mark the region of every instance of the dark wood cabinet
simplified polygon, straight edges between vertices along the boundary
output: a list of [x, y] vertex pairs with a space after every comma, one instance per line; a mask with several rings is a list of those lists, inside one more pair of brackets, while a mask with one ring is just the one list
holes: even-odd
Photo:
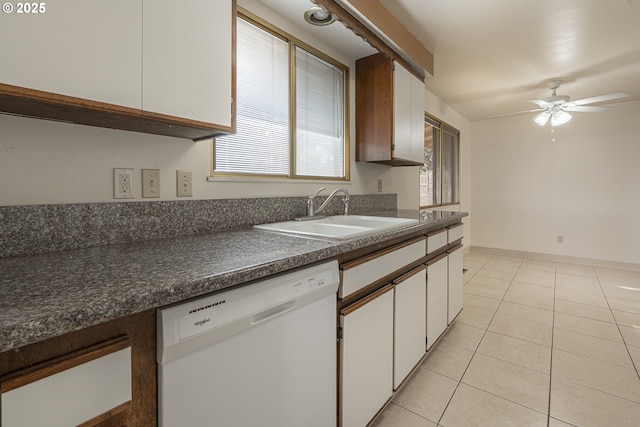
[[424, 83], [399, 64], [383, 54], [380, 53], [356, 60], [356, 161], [372, 162], [396, 166], [409, 166], [422, 165], [424, 161]]

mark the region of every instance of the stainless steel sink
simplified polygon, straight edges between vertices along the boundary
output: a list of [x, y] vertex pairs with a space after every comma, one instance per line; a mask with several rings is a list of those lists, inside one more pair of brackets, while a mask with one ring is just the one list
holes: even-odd
[[418, 219], [353, 215], [345, 216], [339, 215], [304, 221], [290, 221], [258, 225], [253, 226], [257, 229], [302, 235], [338, 239], [346, 239], [368, 234], [389, 230], [417, 223]]

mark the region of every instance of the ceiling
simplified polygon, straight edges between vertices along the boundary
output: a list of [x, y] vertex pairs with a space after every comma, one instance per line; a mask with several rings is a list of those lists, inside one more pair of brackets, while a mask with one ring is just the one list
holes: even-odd
[[[525, 100], [551, 96], [547, 83], [555, 79], [564, 80], [557, 94], [570, 95], [573, 100], [619, 91], [629, 92], [630, 97], [598, 104], [615, 106], [617, 102], [640, 100], [640, 0], [380, 0], [434, 55], [434, 75], [426, 78], [426, 88], [443, 102], [469, 120], [484, 120], [490, 116], [538, 108]], [[337, 22], [326, 27], [312, 27], [303, 20], [303, 12], [313, 4], [308, 0], [259, 0], [269, 7], [354, 59], [374, 53], [373, 49]]]

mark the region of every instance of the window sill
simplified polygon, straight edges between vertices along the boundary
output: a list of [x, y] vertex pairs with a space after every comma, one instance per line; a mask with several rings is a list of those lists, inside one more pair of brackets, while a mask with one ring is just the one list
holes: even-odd
[[300, 184], [319, 183], [333, 185], [339, 184], [340, 185], [352, 185], [351, 180], [335, 179], [303, 179], [281, 178], [256, 177], [240, 176], [236, 177], [232, 176], [207, 176], [207, 182], [229, 182], [250, 183], [293, 184]]

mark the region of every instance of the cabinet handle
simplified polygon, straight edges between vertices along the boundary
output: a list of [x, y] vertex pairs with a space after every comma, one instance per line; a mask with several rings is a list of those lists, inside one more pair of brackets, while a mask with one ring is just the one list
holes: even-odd
[[55, 358], [15, 372], [10, 373], [0, 378], [0, 392], [4, 393], [80, 365], [131, 346], [129, 337], [125, 335], [108, 341]]
[[397, 285], [405, 281], [411, 277], [422, 272], [426, 270], [426, 264], [424, 264], [410, 271], [394, 280], [394, 284]]
[[430, 266], [447, 257], [447, 252], [444, 252], [439, 256], [430, 260], [425, 264], [428, 266]]
[[394, 286], [392, 282], [384, 287], [369, 295], [361, 299], [346, 307], [341, 311], [341, 315], [345, 316], [351, 313], [384, 294], [392, 290], [393, 290]]
[[400, 249], [418, 242], [425, 241], [425, 236], [419, 236], [405, 242], [389, 247], [354, 260], [345, 263], [341, 266], [341, 270], [347, 270], [367, 262], [385, 255], [394, 251]]

